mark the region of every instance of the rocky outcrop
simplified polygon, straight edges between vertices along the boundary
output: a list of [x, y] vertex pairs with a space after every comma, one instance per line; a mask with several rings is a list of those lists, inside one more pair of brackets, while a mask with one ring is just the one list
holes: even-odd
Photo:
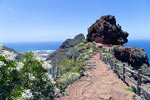
[[144, 66], [147, 66], [148, 68], [149, 63], [148, 62], [148, 58], [146, 52], [143, 50], [145, 49], [133, 47], [125, 47], [121, 46], [119, 47], [114, 48], [114, 56], [119, 60], [123, 62], [127, 62], [127, 63], [132, 65], [130, 66], [132, 66], [136, 69], [140, 68]]
[[80, 34], [76, 36], [75, 35], [74, 39], [68, 39], [64, 41], [60, 47], [60, 49], [64, 49], [73, 47], [83, 41], [85, 38], [83, 34]]
[[68, 55], [72, 54], [73, 50], [73, 47], [82, 42], [85, 38], [83, 34], [80, 34], [74, 37], [76, 38], [73, 39], [69, 39], [65, 40], [59, 48], [59, 49], [52, 53], [47, 59], [47, 60], [51, 60], [52, 64], [52, 66], [56, 66], [60, 64], [62, 59], [64, 59], [68, 57]]
[[0, 45], [0, 50], [4, 50], [15, 53], [16, 54], [20, 54], [18, 52], [11, 48], [9, 48], [3, 45]]
[[18, 52], [11, 48], [9, 48], [3, 45], [0, 45], [0, 53], [2, 51], [6, 51], [11, 52], [16, 55], [15, 59], [20, 60], [22, 60], [22, 57], [24, 57], [24, 55]]
[[105, 15], [107, 16], [103, 16], [98, 20], [88, 29], [87, 40], [90, 42], [94, 41], [105, 44], [110, 44], [121, 45], [125, 43], [127, 43], [128, 39], [127, 40], [128, 34], [128, 33], [123, 31], [121, 28], [122, 27], [118, 24], [117, 26], [116, 24], [116, 20], [114, 16], [110, 15]]

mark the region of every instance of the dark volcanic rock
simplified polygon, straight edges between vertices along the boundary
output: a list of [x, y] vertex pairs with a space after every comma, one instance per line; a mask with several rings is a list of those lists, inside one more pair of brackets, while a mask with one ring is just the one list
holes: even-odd
[[94, 41], [106, 44], [110, 44], [121, 45], [128, 42], [127, 36], [128, 38], [128, 33], [123, 31], [121, 28], [122, 27], [118, 24], [119, 25], [116, 25], [116, 21], [115, 17], [111, 15], [106, 15], [108, 16], [103, 16], [92, 25], [88, 30], [87, 40], [90, 42]]
[[149, 66], [148, 59], [146, 52], [143, 50], [145, 49], [133, 47], [125, 47], [121, 46], [119, 47], [114, 49], [114, 55], [117, 59], [123, 61], [121, 62], [126, 62], [132, 66], [136, 69], [140, 68], [144, 65], [147, 64], [145, 65]]
[[73, 47], [81, 42], [83, 42], [81, 41], [85, 39], [85, 38], [83, 34], [80, 34], [76, 36], [75, 35], [74, 39], [69, 39], [65, 40], [61, 46], [60, 45], [60, 49], [70, 48]]
[[73, 47], [82, 42], [85, 38], [83, 34], [80, 34], [74, 37], [76, 38], [73, 39], [69, 39], [65, 40], [59, 48], [59, 49], [52, 53], [47, 59], [47, 60], [51, 60], [52, 64], [52, 66], [56, 66], [60, 64], [63, 58], [64, 59], [68, 57], [72, 54], [73, 50]]

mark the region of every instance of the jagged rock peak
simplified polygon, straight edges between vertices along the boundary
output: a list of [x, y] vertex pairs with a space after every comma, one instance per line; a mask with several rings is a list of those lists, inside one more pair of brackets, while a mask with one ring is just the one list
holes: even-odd
[[103, 16], [99, 19], [88, 29], [87, 39], [90, 43], [91, 42], [93, 41], [102, 43], [106, 44], [110, 44], [121, 45], [128, 42], [127, 36], [128, 38], [128, 33], [123, 31], [121, 28], [122, 27], [118, 24], [119, 25], [116, 25], [116, 21], [115, 16], [109, 15], [105, 15], [107, 16]]
[[60, 49], [69, 48], [73, 47], [84, 40], [85, 38], [83, 34], [81, 33], [79, 34], [72, 39], [68, 39], [64, 41], [60, 47]]
[[105, 16], [101, 16], [100, 20], [101, 18], [101, 20], [105, 20], [105, 21], [110, 23], [111, 24], [116, 25], [116, 21], [115, 16], [109, 15]]

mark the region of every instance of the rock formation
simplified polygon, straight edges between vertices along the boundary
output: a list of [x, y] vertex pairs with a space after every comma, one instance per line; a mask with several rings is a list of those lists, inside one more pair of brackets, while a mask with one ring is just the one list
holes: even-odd
[[128, 33], [123, 31], [121, 28], [122, 27], [118, 24], [117, 26], [116, 24], [116, 20], [114, 16], [110, 15], [105, 15], [107, 16], [103, 16], [98, 20], [88, 29], [87, 40], [90, 42], [94, 41], [106, 44], [110, 44], [121, 45], [128, 42], [127, 36], [128, 38]]
[[64, 41], [60, 47], [60, 49], [70, 48], [73, 47], [81, 42], [83, 42], [81, 41], [85, 39], [85, 38], [83, 34], [80, 34], [76, 36], [75, 35], [74, 39], [68, 39]]
[[52, 53], [47, 59], [47, 60], [51, 60], [53, 66], [56, 66], [60, 64], [62, 59], [68, 58], [66, 57], [71, 54], [72, 54], [73, 50], [73, 47], [82, 42], [85, 38], [83, 34], [80, 34], [74, 37], [76, 38], [73, 39], [69, 39], [65, 40], [59, 48], [59, 49]]
[[146, 52], [143, 50], [145, 49], [133, 47], [125, 47], [121, 46], [119, 47], [114, 49], [114, 56], [119, 60], [123, 62], [127, 62], [127, 63], [132, 65], [130, 66], [132, 66], [136, 69], [138, 69], [142, 67], [148, 67], [149, 63], [148, 62], [148, 58]]

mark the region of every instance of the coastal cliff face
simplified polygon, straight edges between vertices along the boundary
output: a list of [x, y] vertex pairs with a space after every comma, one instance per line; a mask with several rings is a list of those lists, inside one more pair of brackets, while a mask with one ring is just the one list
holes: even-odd
[[[121, 26], [118, 24], [117, 26], [115, 16], [109, 15], [105, 15], [107, 16], [103, 16], [94, 23], [88, 30], [87, 39], [89, 42], [93, 42], [94, 41], [98, 43], [105, 44], [107, 44], [109, 48], [110, 48], [112, 49], [113, 53], [112, 55], [118, 59], [120, 61], [127, 63], [132, 66], [136, 69], [140, 68], [144, 65], [145, 66], [149, 66], [148, 59], [148, 57], [144, 49], [140, 48], [132, 47], [128, 47], [122, 46], [123, 44], [128, 42], [128, 40], [127, 38], [129, 34], [121, 29]], [[111, 48], [113, 45], [116, 45], [116, 48]]]
[[73, 50], [73, 47], [82, 42], [85, 38], [83, 34], [80, 34], [76, 36], [75, 35], [74, 39], [69, 39], [65, 40], [59, 48], [59, 49], [52, 53], [47, 59], [47, 60], [51, 60], [52, 64], [52, 66], [56, 66], [60, 64], [62, 60], [68, 57], [68, 55], [72, 54]]
[[114, 16], [110, 15], [105, 15], [107, 16], [103, 16], [99, 19], [88, 29], [87, 39], [89, 42], [96, 41], [94, 42], [99, 42], [105, 44], [110, 44], [121, 45], [128, 42], [127, 36], [128, 38], [128, 33], [123, 31], [121, 28], [121, 27], [118, 23], [116, 26], [116, 20]]
[[120, 47], [114, 49], [114, 56], [119, 60], [123, 62], [126, 62], [132, 66], [136, 69], [138, 69], [142, 67], [143, 66], [148, 67], [149, 66], [148, 59], [147, 55], [143, 48], [129, 47], [124, 47], [120, 46]]

